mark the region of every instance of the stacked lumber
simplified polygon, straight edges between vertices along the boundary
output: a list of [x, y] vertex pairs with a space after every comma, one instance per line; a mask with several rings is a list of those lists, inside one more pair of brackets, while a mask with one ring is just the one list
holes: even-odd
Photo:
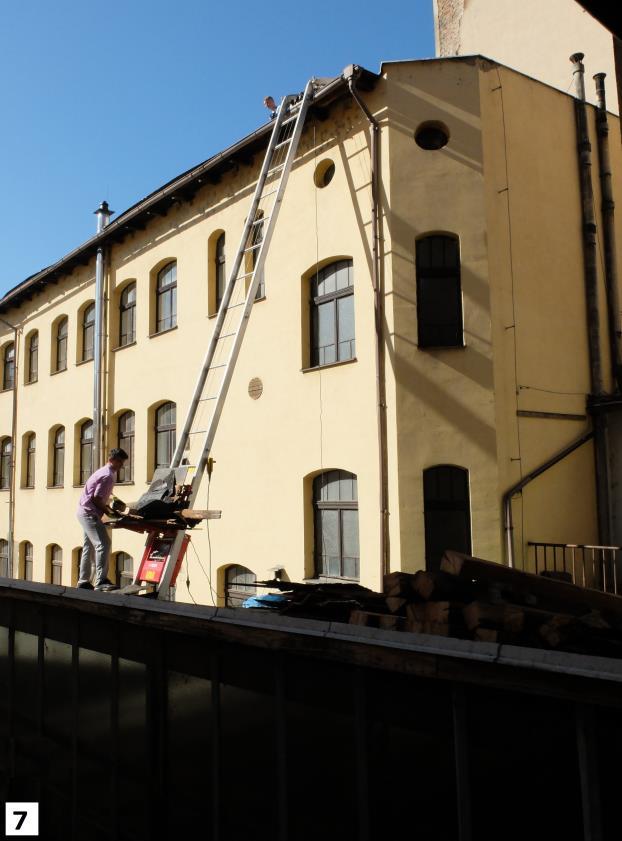
[[367, 612], [360, 609], [352, 611], [350, 623], [420, 633], [616, 657], [622, 656], [622, 598], [574, 585], [563, 576], [537, 575], [520, 571], [495, 563], [448, 551], [444, 554], [439, 571], [419, 571], [413, 574], [394, 572], [384, 577], [384, 611]]

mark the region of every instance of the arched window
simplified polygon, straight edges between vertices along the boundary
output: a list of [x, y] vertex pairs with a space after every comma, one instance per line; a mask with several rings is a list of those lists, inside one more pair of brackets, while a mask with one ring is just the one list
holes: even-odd
[[418, 321], [418, 347], [463, 347], [462, 301], [460, 267], [459, 242], [457, 237], [445, 235], [430, 235], [417, 240], [416, 245], [417, 315]]
[[351, 260], [342, 260], [327, 266], [317, 272], [311, 279], [311, 334], [312, 338], [311, 357], [311, 366], [320, 366], [354, 358], [355, 353], [354, 306], [353, 283], [353, 265]]
[[68, 321], [67, 317], [63, 317], [58, 322], [56, 326], [56, 337], [55, 335], [56, 348], [55, 371], [64, 371], [67, 367], [67, 353], [68, 331]]
[[217, 239], [215, 250], [215, 266], [216, 292], [216, 312], [219, 308], [223, 298], [226, 284], [225, 242], [225, 233], [223, 232]]
[[11, 480], [12, 443], [12, 442], [10, 437], [4, 437], [0, 443], [0, 489], [5, 490], [9, 489]]
[[50, 583], [59, 585], [62, 584], [62, 548], [56, 544], [52, 544], [49, 549], [50, 561]]
[[164, 267], [158, 272], [156, 286], [156, 333], [170, 329], [176, 325], [176, 310], [177, 266], [176, 262], [171, 262]]
[[89, 420], [83, 423], [80, 428], [80, 485], [85, 484], [93, 471], [93, 422]]
[[39, 340], [38, 331], [34, 331], [29, 337], [28, 346], [28, 358], [27, 381], [29, 383], [37, 382], [38, 376], [38, 352]]
[[228, 607], [240, 607], [246, 599], [256, 594], [256, 575], [250, 570], [242, 566], [234, 565], [227, 568], [225, 572], [225, 605]]
[[118, 447], [124, 450], [128, 455], [128, 459], [118, 473], [118, 482], [123, 483], [132, 482], [134, 478], [134, 445], [135, 423], [135, 417], [133, 412], [129, 411], [119, 416], [118, 423]]
[[65, 431], [64, 427], [60, 427], [54, 432], [53, 443], [53, 451], [52, 456], [53, 460], [52, 479], [52, 486], [57, 487], [63, 486], [64, 480], [64, 466], [65, 444]]
[[24, 574], [24, 580], [31, 581], [33, 580], [33, 544], [26, 540], [23, 545], [23, 556], [24, 564], [23, 568]]
[[9, 546], [7, 540], [0, 539], [0, 576], [5, 577], [10, 577], [9, 560]]
[[423, 474], [424, 494], [425, 548], [427, 569], [437, 570], [444, 552], [448, 549], [471, 554], [470, 504], [468, 473], [466, 469], [449, 465], [439, 465], [425, 469]]
[[176, 403], [168, 402], [163, 404], [156, 410], [155, 417], [155, 467], [167, 467], [170, 465], [175, 448], [176, 442]]
[[121, 551], [116, 554], [116, 583], [119, 589], [133, 583], [133, 558], [127, 553]]
[[35, 484], [35, 469], [36, 447], [36, 435], [33, 433], [27, 437], [25, 450], [26, 460], [26, 467], [25, 486], [28, 488], [34, 488]]
[[313, 482], [315, 569], [317, 576], [341, 577], [358, 579], [360, 555], [359, 546], [357, 479], [355, 475], [343, 470], [331, 470], [318, 475]]
[[136, 283], [132, 282], [125, 287], [120, 297], [119, 314], [120, 331], [119, 342], [120, 346], [125, 346], [134, 342], [136, 338]]
[[3, 390], [13, 389], [15, 382], [15, 346], [14, 342], [9, 342], [4, 349], [4, 353], [3, 384]]
[[95, 324], [95, 304], [93, 303], [86, 307], [83, 313], [82, 326], [82, 361], [92, 360], [94, 356]]

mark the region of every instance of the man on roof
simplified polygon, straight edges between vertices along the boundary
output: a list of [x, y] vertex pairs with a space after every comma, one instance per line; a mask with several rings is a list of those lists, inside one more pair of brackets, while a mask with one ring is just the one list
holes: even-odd
[[[85, 484], [78, 506], [77, 517], [84, 531], [84, 539], [81, 557], [78, 584], [79, 588], [105, 591], [118, 588], [108, 579], [111, 539], [106, 526], [102, 521], [103, 514], [113, 515], [127, 506], [119, 500], [113, 509], [108, 503], [113, 490], [117, 474], [128, 458], [128, 454], [122, 449], [114, 448], [110, 451], [107, 463], [92, 474]], [[95, 565], [95, 587], [91, 583], [93, 554]]]

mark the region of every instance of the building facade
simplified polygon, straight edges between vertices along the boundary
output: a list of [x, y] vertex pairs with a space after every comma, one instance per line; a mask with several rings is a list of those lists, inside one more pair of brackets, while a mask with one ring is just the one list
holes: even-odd
[[[176, 599], [207, 604], [236, 604], [277, 567], [291, 580], [354, 579], [377, 590], [383, 572], [434, 565], [444, 547], [504, 561], [508, 536], [501, 505], [507, 490], [592, 428], [585, 401], [591, 391], [574, 98], [482, 57], [384, 63], [378, 75], [359, 70], [324, 86], [308, 118], [265, 265], [260, 297], [255, 304], [213, 449], [213, 473], [205, 479], [198, 506], [222, 510], [222, 518], [197, 527], [177, 582]], [[267, 143], [269, 124], [135, 205], [58, 263], [15, 287], [0, 301], [3, 390], [0, 394], [1, 522], [0, 562], [16, 576], [75, 586], [82, 534], [74, 512], [92, 464], [96, 252], [101, 247], [105, 262], [102, 447], [121, 446], [132, 455], [115, 492], [128, 503], [143, 494], [157, 465], [167, 465], [194, 387]], [[595, 544], [599, 540], [593, 443], [589, 440], [512, 499], [516, 564], [532, 564], [531, 542]], [[123, 583], [141, 558], [144, 540], [133, 532], [114, 530], [113, 573]], [[347, 78], [357, 78], [361, 98], [378, 124], [378, 234], [374, 248], [370, 122], [350, 93]], [[608, 393], [614, 391], [608, 356], [605, 279], [598, 267], [599, 341]], [[609, 115], [614, 190], [620, 207], [620, 140], [618, 119]], [[591, 171], [597, 211], [601, 204], [597, 160]], [[595, 108], [588, 108], [588, 123], [595, 150]]]

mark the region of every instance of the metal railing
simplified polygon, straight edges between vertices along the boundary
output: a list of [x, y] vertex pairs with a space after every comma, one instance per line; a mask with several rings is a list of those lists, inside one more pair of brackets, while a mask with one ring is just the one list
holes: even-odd
[[557, 572], [570, 574], [573, 584], [618, 595], [622, 587], [622, 547], [612, 546], [531, 542], [527, 544], [534, 549], [525, 570], [540, 574], [544, 572]]

